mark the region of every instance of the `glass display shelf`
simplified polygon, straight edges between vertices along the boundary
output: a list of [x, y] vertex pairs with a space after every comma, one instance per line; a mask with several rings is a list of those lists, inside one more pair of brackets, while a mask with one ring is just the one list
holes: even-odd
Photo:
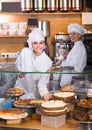
[[92, 66], [85, 67], [87, 68], [82, 72], [75, 72], [73, 67], [71, 66], [62, 66], [64, 67], [60, 66], [52, 67], [46, 72], [33, 71], [32, 72], [30, 68], [32, 67], [29, 66], [25, 66], [17, 65], [14, 63], [10, 64], [12, 63], [1, 63], [0, 66], [0, 72], [9, 73], [23, 73], [38, 74], [79, 74], [88, 75], [92, 75]]

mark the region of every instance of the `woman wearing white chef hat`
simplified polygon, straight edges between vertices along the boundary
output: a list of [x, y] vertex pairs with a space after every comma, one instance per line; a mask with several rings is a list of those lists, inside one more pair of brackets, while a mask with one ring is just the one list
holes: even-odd
[[[16, 61], [16, 64], [21, 71], [24, 72], [47, 72], [50, 68], [52, 66], [52, 62], [51, 60], [48, 56], [44, 51], [45, 45], [45, 38], [42, 31], [37, 28], [33, 29], [31, 33], [30, 33], [27, 41], [29, 45], [29, 48], [23, 48], [21, 52]], [[15, 87], [17, 86], [21, 87], [24, 90], [25, 94], [20, 98], [39, 98], [39, 96], [44, 98], [46, 100], [50, 99], [51, 97], [48, 90], [48, 86], [47, 88], [49, 82], [50, 76], [49, 74], [45, 74], [37, 73], [39, 74], [26, 73], [28, 74], [20, 75], [18, 78], [16, 82]]]
[[[73, 66], [74, 68], [74, 72], [82, 72], [86, 66], [87, 58], [86, 48], [85, 47], [82, 40], [82, 37], [85, 31], [84, 30], [79, 24], [75, 23], [68, 25], [68, 31], [71, 42], [75, 43], [74, 44], [73, 48], [71, 50], [67, 56], [65, 55], [63, 55], [67, 58], [63, 61], [62, 60], [61, 66]], [[60, 86], [62, 86], [66, 84], [71, 84], [73, 74], [62, 74], [61, 77]]]

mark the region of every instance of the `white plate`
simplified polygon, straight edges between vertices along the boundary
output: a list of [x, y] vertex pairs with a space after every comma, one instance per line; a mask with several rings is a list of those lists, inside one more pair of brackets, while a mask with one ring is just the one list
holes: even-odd
[[20, 105], [14, 104], [13, 103], [14, 107], [23, 108], [34, 108], [36, 106], [34, 105]]
[[9, 116], [1, 115], [0, 113], [0, 118], [2, 119], [11, 120], [24, 118], [28, 116], [28, 113], [24, 112], [24, 113], [17, 115]]

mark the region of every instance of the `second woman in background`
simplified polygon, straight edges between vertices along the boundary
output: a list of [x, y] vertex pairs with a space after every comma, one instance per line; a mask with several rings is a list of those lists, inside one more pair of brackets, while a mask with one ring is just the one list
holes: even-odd
[[72, 24], [68, 25], [68, 31], [71, 42], [75, 43], [74, 44], [73, 48], [71, 50], [68, 54], [69, 55], [64, 54], [65, 59], [64, 61], [60, 61], [57, 63], [53, 65], [56, 66], [54, 65], [66, 66], [70, 66], [74, 67], [74, 71], [73, 72], [72, 74], [68, 74], [69, 73], [71, 72], [69, 71], [67, 71], [67, 74], [65, 74], [61, 74], [61, 77], [60, 86], [62, 86], [66, 84], [71, 84], [72, 80], [72, 76], [78, 75], [76, 74], [74, 75], [73, 73], [78, 73], [83, 72], [84, 68], [86, 67], [87, 57], [86, 49], [83, 43], [82, 39], [83, 33], [84, 35], [84, 30], [79, 24], [75, 23]]

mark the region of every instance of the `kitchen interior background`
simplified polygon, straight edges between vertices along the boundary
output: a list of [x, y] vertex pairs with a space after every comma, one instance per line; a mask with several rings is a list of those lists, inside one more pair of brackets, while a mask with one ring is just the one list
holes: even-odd
[[[68, 24], [73, 23], [78, 23], [82, 25], [87, 30], [89, 30], [86, 32], [91, 32], [92, 26], [92, 20], [85, 17], [89, 15], [92, 15], [91, 10], [92, 12], [92, 7], [89, 6], [92, 5], [87, 2], [91, 0], [79, 0], [79, 6], [81, 3], [81, 7], [80, 5], [78, 9], [77, 7], [76, 0], [75, 1], [76, 7], [77, 8], [73, 8], [72, 6], [68, 5], [64, 7], [63, 7], [62, 3], [61, 6], [62, 7], [64, 8], [57, 8], [57, 6], [56, 2], [60, 0], [47, 0], [48, 1], [50, 2], [53, 1], [52, 6], [54, 3], [54, 8], [49, 8], [49, 6], [44, 9], [42, 4], [41, 3], [44, 1], [46, 2], [46, 0], [42, 0], [38, 0], [40, 3], [41, 7], [42, 8], [34, 8], [34, 5], [32, 6], [33, 8], [30, 9], [24, 6], [26, 8], [22, 8], [23, 4], [23, 0], [0, 0], [0, 28], [0, 32], [2, 32], [1, 30], [6, 28], [10, 29], [10, 31], [7, 33], [0, 33], [0, 54], [4, 52], [19, 52], [24, 46], [24, 41], [25, 43], [27, 39], [27, 35], [25, 35], [24, 31], [27, 27], [27, 20], [30, 18], [37, 18], [39, 22], [40, 21], [49, 21], [50, 23], [50, 32], [49, 36], [46, 37], [47, 40], [46, 40], [50, 51], [49, 52], [50, 57], [53, 58], [54, 54], [54, 49], [53, 40], [55, 35], [59, 32], [63, 32], [63, 33], [67, 34], [67, 28]], [[1, 55], [0, 57], [0, 61], [2, 62], [6, 62], [8, 60], [5, 58], [1, 58]], [[13, 29], [14, 31], [14, 25], [17, 29], [17, 33], [14, 33], [11, 31]], [[15, 61], [15, 58], [11, 58], [10, 57], [9, 62], [11, 62]], [[70, 2], [71, 1], [75, 2], [74, 1], [74, 0], [63, 0], [63, 2], [66, 1]], [[21, 30], [23, 30], [23, 34], [22, 32], [21, 34], [20, 28], [22, 28]], [[25, 0], [26, 2], [30, 1], [31, 3], [31, 0]], [[37, 1], [35, 0], [33, 1], [37, 3]], [[15, 23], [17, 23], [16, 26], [15, 25]], [[64, 3], [65, 5], [67, 4], [65, 3]], [[71, 3], [66, 3], [69, 4]], [[8, 23], [8, 28], [7, 26]], [[87, 12], [88, 14], [86, 14]], [[90, 24], [89, 22], [90, 20]], [[2, 26], [3, 24], [3, 28]], [[18, 6], [15, 6], [16, 5]], [[17, 8], [14, 8], [15, 7]]]

